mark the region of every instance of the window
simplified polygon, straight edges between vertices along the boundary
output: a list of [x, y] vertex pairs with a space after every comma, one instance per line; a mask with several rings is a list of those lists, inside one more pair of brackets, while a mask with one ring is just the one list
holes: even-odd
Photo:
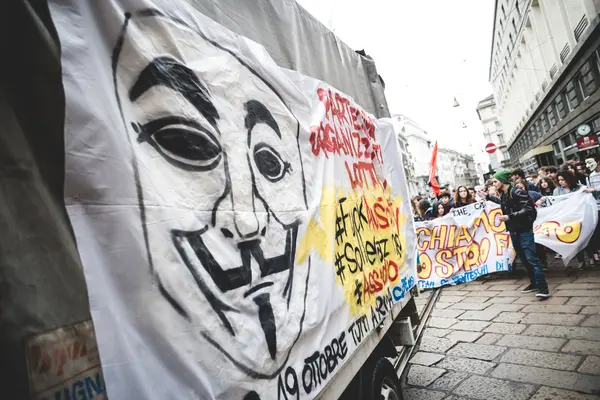
[[557, 120], [554, 108], [551, 104], [547, 109], [546, 112], [548, 116], [549, 122], [551, 127], [553, 127], [557, 124]]
[[549, 132], [550, 128], [550, 126], [548, 116], [546, 112], [543, 112], [541, 116], [543, 130], [545, 134], [546, 133]]
[[598, 86], [597, 81], [597, 74], [594, 70], [592, 66], [592, 61], [591, 59], [585, 62], [580, 71], [580, 82], [583, 94], [584, 99], [588, 97], [596, 90]]
[[562, 92], [555, 98], [554, 103], [555, 107], [558, 118], [561, 120], [567, 116], [568, 112], [568, 106], [567, 106], [564, 92]]
[[570, 135], [566, 135], [561, 139], [563, 144], [563, 148], [566, 148], [572, 145], [573, 143], [571, 139]]
[[569, 105], [569, 108], [571, 111], [577, 108], [582, 101], [583, 97], [578, 81], [579, 77], [575, 76], [566, 86], [566, 93]]
[[504, 5], [501, 5], [501, 9], [503, 18], [507, 17], [506, 16], [506, 13]]
[[506, 144], [505, 143], [504, 139], [503, 134], [498, 134], [497, 137], [498, 135], [498, 140], [500, 145]]
[[543, 136], [543, 132], [541, 124], [539, 118], [535, 123], [534, 125], [537, 137], [541, 137]]
[[519, 0], [517, 0], [515, 4], [515, 8], [517, 13], [519, 17], [521, 16], [521, 12], [519, 4]]
[[510, 44], [514, 44], [513, 37], [512, 33], [509, 33], [509, 38]]
[[558, 156], [560, 155], [560, 147], [558, 141], [552, 144], [554, 154]]
[[497, 131], [502, 129], [500, 124], [499, 121], [495, 121], [495, 127]]
[[512, 20], [512, 25], [515, 32], [516, 34], [517, 30], [516, 23], [514, 17]]
[[595, 132], [600, 132], [600, 117], [597, 117], [593, 122], [594, 133]]

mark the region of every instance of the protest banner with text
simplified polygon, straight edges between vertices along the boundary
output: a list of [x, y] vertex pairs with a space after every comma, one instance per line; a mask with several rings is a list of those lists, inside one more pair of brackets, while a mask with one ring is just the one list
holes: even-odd
[[478, 277], [496, 271], [506, 271], [510, 269], [513, 253], [510, 242], [510, 235], [505, 229], [505, 224], [496, 218], [503, 213], [498, 205], [491, 202], [475, 203], [468, 206], [454, 209], [451, 213], [444, 217], [428, 222], [416, 223], [417, 245], [420, 261], [418, 269], [418, 287], [423, 288], [430, 288], [472, 281]]

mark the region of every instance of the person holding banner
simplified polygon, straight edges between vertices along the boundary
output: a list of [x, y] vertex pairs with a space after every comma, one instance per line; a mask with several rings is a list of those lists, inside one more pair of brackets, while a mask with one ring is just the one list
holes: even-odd
[[[591, 193], [595, 190], [579, 184], [579, 182], [575, 174], [570, 170], [564, 170], [558, 172], [557, 177], [559, 185], [554, 191], [553, 196], [559, 196], [575, 192], [581, 189]], [[584, 254], [584, 249], [576, 255], [578, 263], [577, 270], [583, 270], [586, 266]], [[591, 250], [592, 246], [589, 246], [588, 251], [589, 261], [591, 265], [594, 265], [594, 258], [593, 253]]]
[[544, 272], [544, 267], [536, 253], [536, 249], [533, 231], [533, 224], [537, 216], [536, 208], [530, 196], [524, 191], [511, 185], [511, 172], [507, 170], [499, 170], [492, 178], [493, 187], [500, 193], [500, 197], [487, 194], [486, 199], [500, 204], [503, 214], [498, 217], [500, 221], [504, 221], [510, 234], [512, 242], [517, 255], [523, 263], [529, 275], [530, 283], [521, 293], [536, 293], [536, 297], [540, 300], [545, 300], [550, 297], [549, 291]]
[[[594, 157], [587, 158], [585, 161], [585, 166], [590, 171], [589, 178], [590, 187], [594, 189], [594, 194], [598, 207], [599, 221], [600, 219], [600, 153], [596, 153]], [[592, 252], [594, 253], [594, 257], [596, 261], [600, 262], [600, 221], [596, 227], [589, 245]]]

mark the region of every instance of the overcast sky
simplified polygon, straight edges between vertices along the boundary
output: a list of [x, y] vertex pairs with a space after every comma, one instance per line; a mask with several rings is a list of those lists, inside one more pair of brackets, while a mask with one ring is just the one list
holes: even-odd
[[[386, 95], [391, 112], [404, 114], [420, 123], [440, 145], [488, 159], [483, 150], [485, 143], [482, 134], [482, 126], [475, 111], [477, 102], [492, 93], [488, 80], [488, 73], [493, 22], [494, 0], [297, 0], [300, 4], [329, 28], [343, 41], [355, 50], [363, 49], [374, 58], [379, 73], [386, 83]], [[453, 108], [452, 102], [456, 95], [461, 107]], [[468, 128], [462, 128], [461, 120]]]

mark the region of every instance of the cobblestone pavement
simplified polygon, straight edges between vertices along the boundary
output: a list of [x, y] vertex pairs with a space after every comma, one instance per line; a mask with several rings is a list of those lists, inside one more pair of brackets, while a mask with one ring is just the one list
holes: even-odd
[[[547, 275], [552, 297], [545, 301], [538, 301], [533, 294], [523, 294], [519, 291], [528, 284], [528, 279], [521, 275], [491, 275], [489, 281], [477, 281], [443, 289], [436, 304], [417, 350], [411, 359], [404, 394], [406, 400], [456, 400], [460, 399], [505, 400], [577, 400], [600, 399], [600, 266], [567, 275], [560, 263], [553, 260]], [[416, 303], [423, 307], [430, 292], [423, 292]]]

